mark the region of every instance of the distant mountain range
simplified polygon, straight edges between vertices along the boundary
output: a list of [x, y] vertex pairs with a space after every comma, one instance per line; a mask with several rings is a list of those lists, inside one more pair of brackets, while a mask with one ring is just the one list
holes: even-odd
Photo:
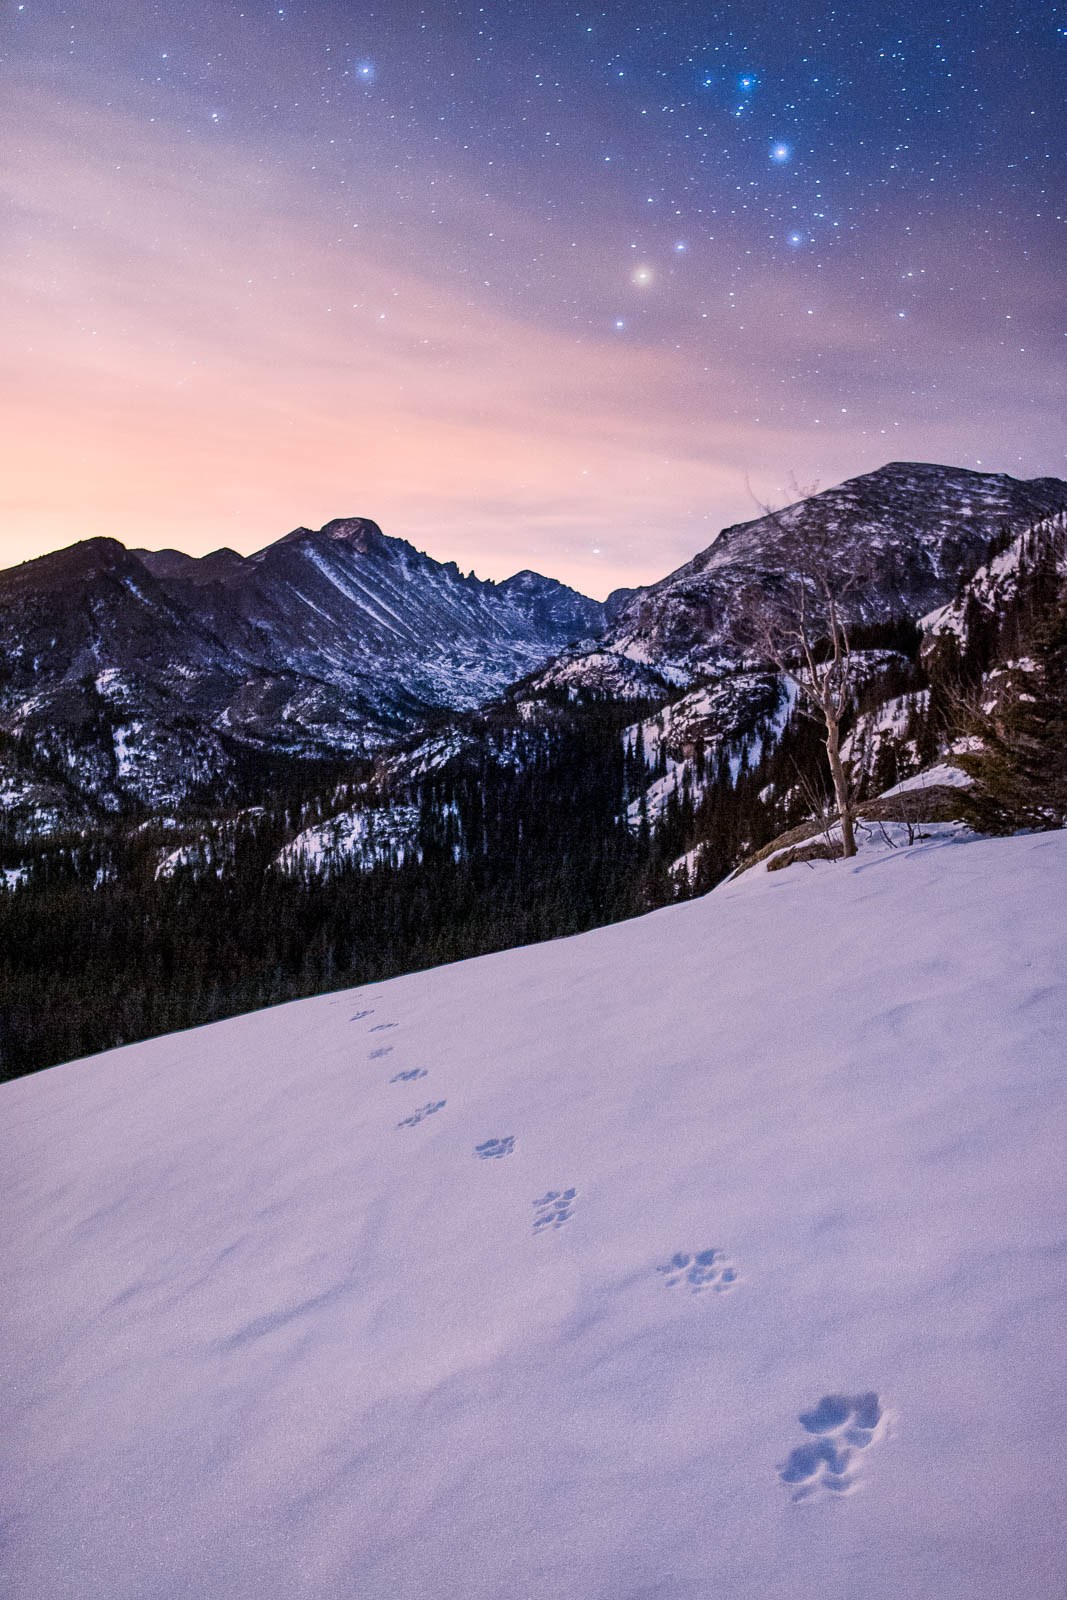
[[199, 559], [174, 551], [129, 550], [116, 540], [95, 538], [0, 573], [0, 814], [18, 835], [42, 834], [132, 809], [156, 813], [197, 801], [215, 807], [295, 762], [344, 761], [379, 749], [428, 721], [486, 703], [520, 678], [540, 687], [661, 701], [671, 687], [707, 683], [738, 664], [730, 629], [738, 594], [752, 584], [775, 587], [799, 568], [813, 539], [828, 541], [839, 572], [863, 575], [849, 603], [851, 620], [867, 623], [919, 616], [951, 601], [997, 539], [1067, 506], [1067, 482], [1047, 477], [1028, 481], [926, 464], [896, 463], [723, 532], [706, 550], [650, 588], [617, 591], [603, 604], [529, 570], [496, 584], [461, 574], [455, 563], [439, 563], [364, 518], [339, 519], [316, 531], [300, 528], [248, 558], [226, 548]]

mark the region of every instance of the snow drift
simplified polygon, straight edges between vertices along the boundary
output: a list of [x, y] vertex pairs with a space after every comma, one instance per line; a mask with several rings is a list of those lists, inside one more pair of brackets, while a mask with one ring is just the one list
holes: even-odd
[[1067, 833], [865, 852], [855, 862], [753, 872], [700, 900], [589, 934], [274, 1009], [48, 1071], [0, 1090], [4, 1210], [6, 1583], [19, 1600], [341, 1600], [709, 1600], [995, 1600], [1062, 1596], [1067, 1282], [1063, 1130]]

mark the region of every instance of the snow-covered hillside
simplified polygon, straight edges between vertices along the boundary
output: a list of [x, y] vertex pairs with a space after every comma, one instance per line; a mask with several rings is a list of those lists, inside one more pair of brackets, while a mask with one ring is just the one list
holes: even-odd
[[1067, 1284], [1064, 1166], [1067, 832], [864, 852], [855, 862], [754, 871], [701, 899], [589, 934], [275, 1009], [45, 1072], [2, 1088], [5, 1580], [17, 1600], [350, 1600], [994, 1600], [1062, 1597]]

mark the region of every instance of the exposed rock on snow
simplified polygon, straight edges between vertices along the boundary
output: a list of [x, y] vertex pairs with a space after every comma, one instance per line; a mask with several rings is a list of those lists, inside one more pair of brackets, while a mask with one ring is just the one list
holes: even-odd
[[954, 635], [961, 640], [964, 636], [968, 611], [993, 616], [1003, 611], [1016, 594], [1021, 566], [1036, 540], [1048, 539], [1049, 545], [1057, 554], [1061, 570], [1067, 571], [1067, 517], [1063, 512], [1040, 521], [1010, 541], [1007, 547], [975, 573], [959, 596], [923, 617], [921, 625], [931, 644], [941, 635]]
[[797, 692], [792, 684], [771, 672], [732, 673], [670, 704], [644, 722], [629, 727], [623, 736], [625, 746], [641, 750], [648, 764], [665, 769], [627, 810], [630, 827], [638, 827], [645, 814], [652, 820], [664, 811], [672, 794], [687, 790], [696, 798], [702, 791], [706, 771], [713, 770], [720, 752], [729, 755], [734, 779], [742, 764], [755, 765], [764, 746], [778, 737], [794, 706]]

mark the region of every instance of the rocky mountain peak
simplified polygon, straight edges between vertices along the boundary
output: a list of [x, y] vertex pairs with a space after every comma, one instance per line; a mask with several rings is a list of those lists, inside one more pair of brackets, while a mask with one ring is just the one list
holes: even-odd
[[301, 527], [248, 558], [226, 548], [197, 559], [178, 550], [128, 551], [118, 540], [95, 538], [0, 574], [0, 650], [8, 668], [0, 687], [0, 733], [31, 735], [45, 765], [15, 779], [0, 754], [0, 819], [16, 810], [30, 830], [44, 814], [38, 797], [44, 779], [64, 792], [48, 814], [80, 815], [97, 807], [174, 806], [193, 791], [227, 795], [235, 774], [265, 756], [285, 762], [332, 761], [372, 749], [446, 707], [470, 710], [537, 668], [568, 643], [603, 629], [603, 606], [555, 581], [530, 573], [514, 586], [478, 580], [386, 534], [371, 519], [345, 516], [317, 530]]
[[[882, 623], [906, 615], [917, 618], [951, 599], [960, 584], [983, 562], [992, 542], [1008, 528], [1021, 529], [1067, 506], [1067, 483], [1050, 477], [1027, 480], [928, 463], [892, 462], [883, 467], [723, 530], [712, 544], [663, 580], [637, 593], [622, 606], [590, 658], [590, 683], [603, 677], [605, 652], [652, 669], [673, 682], [689, 683], [739, 657], [730, 631], [740, 591], [754, 584], [779, 585], [804, 567], [814, 544], [822, 546], [843, 578], [859, 578], [845, 608], [854, 624]], [[568, 681], [583, 683], [580, 661], [569, 661]]]
[[[402, 544], [404, 541], [388, 540], [375, 520], [362, 517], [344, 517], [330, 520], [317, 531], [301, 525], [278, 541], [278, 545], [285, 546], [324, 540], [333, 544], [345, 546], [358, 554], [385, 553], [392, 544]], [[272, 545], [257, 553], [257, 559], [265, 556], [276, 546]]]

